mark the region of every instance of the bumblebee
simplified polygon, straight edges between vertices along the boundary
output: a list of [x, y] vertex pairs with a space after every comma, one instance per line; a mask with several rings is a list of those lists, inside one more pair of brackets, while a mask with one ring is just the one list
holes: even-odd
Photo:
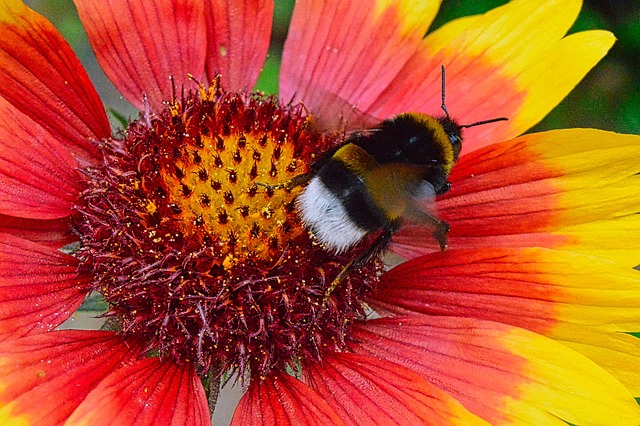
[[341, 145], [327, 153], [311, 167], [311, 172], [294, 179], [297, 184], [309, 182], [296, 201], [299, 215], [303, 223], [328, 250], [341, 253], [356, 245], [367, 236], [377, 234], [368, 248], [347, 265], [328, 289], [324, 301], [349, 271], [385, 249], [394, 233], [405, 223], [425, 225], [433, 229], [433, 234], [442, 251], [447, 247], [448, 223], [438, 218], [429, 206], [437, 196], [450, 190], [448, 177], [462, 149], [462, 129], [508, 119], [502, 117], [461, 125], [449, 115], [445, 103], [445, 70], [442, 66], [442, 105], [443, 115], [434, 117], [418, 112], [404, 113], [383, 121], [370, 130], [350, 134]]

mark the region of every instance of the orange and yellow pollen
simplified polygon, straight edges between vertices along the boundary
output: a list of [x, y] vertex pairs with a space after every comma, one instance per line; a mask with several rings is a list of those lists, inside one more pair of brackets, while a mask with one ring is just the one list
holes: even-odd
[[[237, 260], [238, 253], [252, 253], [264, 260], [272, 260], [274, 252], [290, 238], [295, 238], [305, 232], [293, 218], [295, 194], [301, 189], [296, 187], [291, 191], [272, 191], [268, 186], [286, 181], [306, 171], [307, 162], [297, 158], [294, 145], [287, 141], [288, 136], [284, 134], [282, 143], [272, 143], [282, 135], [254, 129], [229, 129], [229, 135], [211, 135], [207, 129], [202, 135], [203, 126], [191, 144], [174, 148], [174, 153], [166, 154], [167, 162], [163, 163], [162, 178], [168, 192], [165, 203], [179, 223], [179, 228], [184, 235], [195, 236], [215, 236], [221, 246], [228, 250], [223, 265], [228, 270]], [[150, 200], [149, 209], [156, 210], [155, 203]]]

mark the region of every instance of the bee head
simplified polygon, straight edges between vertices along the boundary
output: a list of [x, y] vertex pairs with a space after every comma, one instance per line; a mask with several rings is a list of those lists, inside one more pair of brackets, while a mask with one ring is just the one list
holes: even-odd
[[441, 124], [450, 142], [453, 149], [454, 161], [457, 161], [460, 152], [462, 147], [462, 128], [465, 126], [460, 126], [456, 121], [447, 115], [445, 116], [437, 117], [438, 122]]
[[457, 160], [462, 147], [462, 129], [499, 121], [504, 121], [509, 120], [505, 117], [495, 118], [476, 122], [469, 124], [464, 124], [460, 125], [457, 121], [451, 118], [447, 109], [445, 102], [445, 67], [441, 66], [442, 86], [441, 90], [442, 96], [442, 103], [441, 107], [445, 114], [445, 115], [437, 118], [437, 119], [443, 127], [453, 148], [454, 154], [454, 160]]

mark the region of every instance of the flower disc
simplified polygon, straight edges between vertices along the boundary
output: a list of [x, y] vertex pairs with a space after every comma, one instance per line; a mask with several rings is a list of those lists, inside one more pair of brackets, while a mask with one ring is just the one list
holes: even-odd
[[144, 339], [148, 348], [182, 361], [196, 362], [204, 369], [252, 371], [262, 377], [274, 368], [282, 369], [301, 358], [319, 358], [327, 347], [340, 350], [346, 347], [345, 337], [352, 320], [363, 315], [359, 298], [370, 289], [372, 279], [377, 279], [377, 265], [369, 267], [345, 282], [327, 304], [322, 303], [326, 289], [350, 258], [330, 254], [313, 241], [296, 216], [295, 197], [302, 187], [276, 189], [278, 185], [309, 171], [310, 164], [322, 152], [340, 141], [335, 137], [325, 137], [311, 130], [303, 106], [283, 107], [273, 99], [254, 94], [224, 92], [215, 81], [210, 88], [201, 87], [170, 103], [161, 114], [132, 123], [120, 139], [103, 140], [99, 146], [104, 158], [101, 165], [84, 170], [90, 182], [77, 207], [77, 221], [81, 239], [81, 271], [91, 277], [92, 286], [109, 304], [109, 312], [122, 332]]

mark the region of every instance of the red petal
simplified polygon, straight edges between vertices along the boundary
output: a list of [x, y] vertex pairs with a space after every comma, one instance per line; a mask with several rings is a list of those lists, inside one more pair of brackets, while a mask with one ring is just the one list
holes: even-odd
[[[640, 195], [636, 190], [639, 178], [637, 158], [640, 153], [640, 137], [633, 135], [623, 135], [591, 129], [566, 129], [525, 135], [515, 139], [491, 145], [462, 156], [449, 177], [452, 189], [436, 201], [438, 214], [451, 225], [449, 247], [505, 247], [542, 246], [552, 248], [565, 248], [637, 264], [638, 248], [637, 232], [633, 232]], [[407, 247], [399, 247], [398, 252], [404, 256], [431, 251], [436, 247], [430, 230], [404, 229], [394, 237], [394, 242]]]
[[588, 31], [563, 37], [578, 16], [582, 1], [545, 2], [513, 1], [482, 14], [451, 21], [426, 36], [417, 52], [408, 62], [368, 112], [374, 116], [383, 117], [407, 111], [420, 111], [435, 115], [440, 114], [440, 66], [445, 65], [447, 73], [447, 85], [446, 90], [448, 111], [462, 123], [469, 123], [492, 117], [508, 117], [509, 121], [465, 129], [464, 152], [469, 152], [496, 141], [506, 140], [521, 134], [549, 113], [606, 53], [614, 42], [613, 34], [602, 31]]
[[242, 426], [246, 425], [265, 426], [269, 425], [280, 426], [293, 425], [291, 426], [306, 425], [312, 426], [319, 425], [339, 425], [344, 424], [325, 400], [306, 385], [288, 374], [275, 374], [262, 381], [257, 381], [252, 383], [247, 392], [240, 401], [233, 418], [232, 425]]
[[72, 257], [53, 249], [9, 235], [0, 235], [0, 339], [15, 337], [52, 330], [66, 320], [80, 305], [87, 291], [87, 284], [77, 277], [77, 261]]
[[96, 149], [88, 140], [109, 137], [111, 133], [109, 123], [100, 100], [83, 67], [67, 43], [53, 26], [44, 18], [26, 7], [20, 0], [6, 0], [0, 3], [0, 70], [0, 94], [22, 112], [49, 131], [59, 141], [84, 158], [89, 158], [95, 154]]
[[510, 324], [540, 332], [549, 331], [559, 320], [554, 300], [559, 299], [558, 304], [570, 302], [562, 299], [563, 280], [572, 280], [570, 276], [546, 274], [545, 266], [552, 265], [553, 251], [543, 251], [515, 249], [495, 249], [461, 250], [451, 249], [444, 252], [436, 252], [405, 262], [385, 273], [370, 302], [377, 308], [385, 311], [397, 313], [415, 312], [432, 315], [448, 315], [486, 319]]
[[0, 415], [0, 423], [7, 424], [20, 420], [36, 425], [46, 424], [51, 425], [61, 424], [76, 408], [95, 386], [106, 376], [116, 369], [138, 356], [138, 351], [133, 349], [113, 333], [97, 331], [82, 331], [71, 330], [46, 333], [0, 343], [0, 406], [4, 407]]
[[70, 231], [69, 217], [59, 219], [49, 220], [38, 220], [12, 217], [0, 214], [0, 233], [9, 234], [31, 241], [37, 242], [51, 247], [60, 248], [78, 239]]
[[[354, 330], [355, 349], [399, 364], [415, 371], [452, 395], [471, 411], [494, 424], [556, 424], [560, 418], [570, 424], [637, 424], [640, 419], [640, 409], [631, 395], [620, 383], [595, 364], [576, 352], [553, 340], [525, 330], [498, 323], [473, 319], [442, 316], [416, 316], [373, 320], [356, 326]], [[617, 413], [615, 420], [610, 416]]]
[[323, 358], [323, 364], [311, 364], [306, 366], [306, 379], [317, 392], [337, 411], [347, 424], [357, 425], [368, 424], [415, 424], [444, 425], [485, 423], [469, 413], [449, 395], [426, 381], [419, 375], [400, 365], [367, 355], [349, 354], [344, 353]]
[[[204, 2], [192, 1], [149, 0], [144, 2], [133, 0], [75, 0], [77, 9], [97, 58], [106, 75], [129, 101], [140, 109], [144, 108], [143, 95], [146, 95], [150, 105], [155, 111], [163, 108], [163, 102], [171, 99], [175, 89], [179, 94], [182, 86], [190, 84], [187, 74], [192, 74], [197, 80], [203, 76], [204, 71], [206, 32], [204, 17]], [[175, 88], [170, 78], [173, 77]]]
[[69, 216], [72, 204], [80, 193], [82, 179], [77, 172], [77, 163], [70, 154], [52, 135], [0, 98], [0, 213], [35, 219], [52, 219]]
[[385, 274], [381, 283], [372, 296], [371, 304], [376, 310], [404, 314], [408, 312], [442, 316], [448, 315], [494, 321], [528, 329], [560, 341], [596, 361], [630, 389], [638, 389], [640, 385], [640, 373], [634, 360], [640, 353], [636, 338], [623, 333], [634, 332], [640, 329], [640, 293], [638, 271], [605, 259], [565, 251], [536, 248], [522, 249], [485, 249], [475, 250], [450, 250], [421, 257], [404, 263]]
[[[524, 361], [515, 355], [505, 351], [489, 333], [479, 333], [473, 328], [480, 324], [470, 319], [425, 316], [419, 317], [384, 318], [370, 321], [356, 326], [354, 336], [357, 342], [357, 351], [372, 354], [412, 369], [454, 396], [475, 413], [481, 413], [494, 420], [502, 420], [498, 407], [502, 405], [501, 400], [506, 396], [514, 397], [517, 393], [518, 372], [523, 368]], [[496, 328], [507, 328], [497, 323]]]
[[208, 44], [206, 70], [209, 82], [219, 72], [222, 76], [223, 86], [228, 90], [252, 90], [264, 63], [269, 45], [274, 5], [273, 0], [243, 0], [241, 1], [217, 1], [205, 2], [207, 25], [207, 32]]
[[180, 367], [171, 362], [161, 361], [157, 358], [148, 358], [122, 368], [111, 374], [94, 389], [73, 413], [68, 420], [69, 424], [89, 424], [94, 426], [127, 425], [165, 425], [169, 426], [210, 425], [210, 416], [205, 393], [201, 383], [191, 365]]
[[321, 2], [312, 0], [297, 1], [284, 49], [280, 79], [280, 96], [285, 101], [301, 99], [310, 110], [321, 122], [322, 127], [335, 128], [340, 118], [340, 105], [327, 105], [341, 99], [364, 111], [390, 83], [418, 47], [437, 10], [439, 2], [386, 2], [330, 0]]
[[370, 109], [369, 114], [380, 117], [386, 117], [408, 111], [420, 111], [435, 116], [442, 114], [441, 104], [442, 82], [441, 66], [446, 65], [446, 103], [448, 111], [460, 123], [467, 124], [491, 118], [506, 117], [510, 120], [464, 129], [463, 153], [467, 153], [479, 146], [504, 140], [519, 135], [513, 131], [512, 119], [524, 108], [522, 106], [526, 99], [526, 94], [517, 88], [513, 78], [506, 75], [502, 66], [483, 62], [483, 58], [460, 58], [456, 56], [449, 58], [427, 58], [424, 51], [428, 50], [428, 45], [423, 45], [426, 49], [420, 49]]

